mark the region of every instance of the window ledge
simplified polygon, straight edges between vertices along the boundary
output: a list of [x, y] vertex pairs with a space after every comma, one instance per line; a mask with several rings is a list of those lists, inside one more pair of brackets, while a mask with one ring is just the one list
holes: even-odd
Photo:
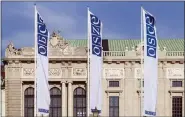
[[116, 89], [109, 89], [104, 91], [107, 93], [122, 93], [124, 91], [120, 89], [114, 90]]
[[184, 92], [184, 91], [183, 87], [182, 89], [172, 89], [167, 92], [172, 93], [179, 93], [180, 91], [180, 93]]

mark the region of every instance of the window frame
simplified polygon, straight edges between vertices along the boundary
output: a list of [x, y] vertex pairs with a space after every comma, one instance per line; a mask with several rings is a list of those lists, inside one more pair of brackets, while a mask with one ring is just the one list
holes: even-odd
[[[35, 95], [34, 88], [33, 87], [29, 87], [25, 89], [24, 92], [24, 117], [30, 117], [27, 111], [31, 109], [33, 113], [34, 114], [30, 114], [33, 115], [31, 117], [33, 117], [35, 116], [35, 108], [34, 110], [35, 107], [34, 102], [35, 104], [34, 100], [35, 102], [35, 97], [34, 93]], [[34, 103], [29, 102], [30, 100]], [[30, 108], [29, 105], [32, 105]], [[30, 90], [31, 92], [29, 95]]]
[[183, 111], [183, 100], [182, 96], [172, 96], [172, 117], [180, 117], [178, 116], [182, 117]]
[[[181, 80], [172, 80], [171, 85], [173, 87], [183, 87], [183, 81]], [[180, 86], [178, 85], [179, 81], [181, 83]], [[175, 84], [176, 83], [178, 84]]]
[[[116, 80], [117, 81], [109, 81], [109, 87], [120, 87], [120, 82]], [[111, 83], [112, 83], [112, 84], [111, 85]], [[117, 84], [118, 84], [118, 85], [117, 86]]]
[[[49, 112], [50, 110], [49, 117], [61, 117], [62, 115], [62, 93], [60, 89], [56, 87], [54, 87], [50, 89], [50, 95], [51, 101], [50, 108]], [[53, 115], [53, 113], [51, 112], [55, 111], [53, 112], [57, 111], [57, 115]], [[56, 101], [57, 104], [55, 104]], [[54, 100], [55, 98], [55, 102]], [[53, 94], [54, 93], [56, 94]]]
[[[119, 107], [120, 109], [119, 105], [119, 100], [120, 102], [119, 97], [120, 96], [109, 96], [109, 117], [119, 117]], [[113, 99], [117, 99], [117, 104], [113, 105], [115, 104], [111, 105], [111, 99], [112, 97], [114, 102], [116, 101]], [[117, 116], [115, 115], [115, 111], [117, 108]], [[113, 109], [113, 111], [111, 114], [111, 109]], [[110, 115], [113, 113], [113, 116]]]
[[[87, 115], [87, 101], [86, 90], [85, 89], [81, 87], [77, 87], [77, 89], [76, 87], [73, 93], [73, 117], [86, 117]], [[77, 110], [81, 110], [82, 114], [83, 115], [78, 115], [78, 114]], [[79, 92], [81, 89], [81, 94], [78, 94], [78, 90]], [[79, 101], [80, 99], [81, 103]], [[86, 114], [83, 114], [84, 113]]]

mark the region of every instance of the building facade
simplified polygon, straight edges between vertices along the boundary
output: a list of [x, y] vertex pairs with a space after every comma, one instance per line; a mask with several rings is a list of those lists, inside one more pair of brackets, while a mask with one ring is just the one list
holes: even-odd
[[[110, 116], [114, 117], [119, 116], [141, 116], [141, 85], [141, 61], [141, 57], [143, 45], [139, 40], [103, 40], [103, 72], [102, 83], [103, 93], [102, 97], [103, 101], [101, 116]], [[51, 100], [50, 111], [50, 117], [69, 116], [67, 117], [76, 116], [86, 116], [87, 106], [87, 40], [65, 40], [57, 34], [53, 33], [50, 40], [49, 59], [50, 57], [49, 66], [49, 79]], [[34, 47], [24, 47], [20, 49], [16, 49], [13, 45], [13, 43], [10, 43], [7, 48], [4, 60], [5, 68], [5, 90], [6, 112], [6, 116], [25, 116], [33, 117], [34, 115]], [[178, 39], [173, 39], [169, 40], [159, 40], [159, 48], [158, 77], [158, 85], [157, 112], [157, 116], [180, 116], [184, 115], [184, 61], [184, 40]]]

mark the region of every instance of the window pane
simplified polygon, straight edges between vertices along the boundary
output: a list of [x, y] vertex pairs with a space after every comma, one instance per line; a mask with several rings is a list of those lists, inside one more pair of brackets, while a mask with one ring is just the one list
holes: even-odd
[[34, 117], [34, 88], [30, 87], [26, 89], [24, 93], [24, 117]]
[[86, 95], [86, 91], [82, 88], [79, 87], [74, 90], [74, 94], [72, 95], [74, 95], [73, 100], [73, 109], [74, 107], [73, 112], [74, 113], [73, 116], [76, 117], [80, 117], [84, 116], [82, 117], [86, 116], [86, 108], [87, 110], [86, 105], [86, 100], [87, 102]]
[[61, 117], [62, 113], [61, 111], [61, 107], [62, 103], [61, 104], [62, 97], [60, 89], [59, 89], [55, 87], [51, 89], [50, 92], [51, 99], [50, 110], [50, 117]]
[[173, 96], [172, 101], [172, 115], [173, 117], [177, 117], [181, 116], [182, 117], [182, 97], [180, 96]]
[[172, 87], [182, 87], [182, 81], [172, 81]]
[[109, 81], [109, 87], [119, 87], [119, 81]]
[[118, 117], [119, 115], [119, 97], [117, 96], [110, 96], [109, 99], [109, 116], [112, 117]]

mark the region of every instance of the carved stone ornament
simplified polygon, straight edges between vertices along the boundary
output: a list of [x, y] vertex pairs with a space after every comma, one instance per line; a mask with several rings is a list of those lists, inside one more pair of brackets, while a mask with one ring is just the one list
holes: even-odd
[[22, 53], [22, 49], [16, 49], [11, 41], [10, 44], [7, 46], [5, 56], [10, 56], [21, 55]]
[[142, 54], [140, 53], [144, 54], [144, 50], [143, 52], [144, 48], [144, 41], [143, 43], [139, 43], [136, 47], [136, 55], [139, 56]]
[[184, 78], [184, 68], [167, 68], [167, 78]]
[[87, 76], [87, 72], [86, 68], [73, 68], [73, 76], [77, 77], [76, 76], [78, 77], [81, 76], [86, 77]]
[[[52, 36], [49, 41], [49, 56], [78, 56], [87, 55], [87, 52], [86, 47], [74, 47], [70, 46], [66, 40], [59, 35], [55, 33], [53, 33]], [[24, 47], [20, 49], [16, 49], [13, 44], [12, 42], [11, 42], [6, 49], [5, 57], [6, 55], [6, 57], [11, 56], [20, 56], [20, 55], [24, 57], [25, 56], [34, 56], [34, 54], [35, 52], [33, 47]]]
[[63, 50], [63, 54], [66, 55], [72, 55], [73, 54], [72, 51], [73, 53], [73, 48], [69, 46], [68, 46]]
[[35, 72], [34, 74], [34, 69], [32, 68], [23, 68], [23, 75], [26, 76], [34, 76]]
[[50, 68], [49, 71], [49, 76], [59, 76], [61, 73], [61, 69], [57, 68]]
[[65, 38], [63, 38], [58, 34], [54, 32], [53, 32], [52, 36], [49, 41], [50, 41], [50, 49], [55, 49], [53, 48], [58, 49], [62, 49], [62, 50], [66, 48], [66, 47], [70, 45], [66, 42], [67, 41], [63, 39]]
[[58, 38], [57, 37], [53, 37], [50, 41], [50, 42], [52, 46], [56, 46], [58, 43]]
[[124, 69], [122, 68], [105, 68], [104, 71], [104, 77], [107, 78], [123, 78], [124, 76]]
[[135, 73], [135, 78], [141, 78], [142, 75], [141, 68], [135, 68], [135, 72], [134, 75]]
[[[142, 54], [144, 54], [144, 42], [140, 43], [136, 46], [136, 55], [139, 56]], [[158, 52], [160, 49], [158, 45], [158, 47]]]
[[[50, 68], [49, 71], [49, 76], [59, 76], [61, 73], [61, 69], [57, 68]], [[34, 76], [34, 72], [36, 71], [32, 68], [23, 68], [23, 75], [26, 76]]]

